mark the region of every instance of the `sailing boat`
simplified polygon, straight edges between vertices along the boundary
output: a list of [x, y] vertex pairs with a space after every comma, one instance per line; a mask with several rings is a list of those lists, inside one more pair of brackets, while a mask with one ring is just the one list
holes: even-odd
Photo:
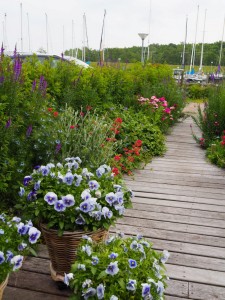
[[223, 43], [224, 32], [225, 24], [225, 17], [224, 20], [223, 28], [222, 37], [220, 50], [219, 59], [218, 68], [216, 74], [211, 74], [214, 75], [210, 77], [213, 77], [210, 79], [215, 80], [222, 80], [224, 77], [222, 73], [221, 72], [221, 61], [222, 57]]

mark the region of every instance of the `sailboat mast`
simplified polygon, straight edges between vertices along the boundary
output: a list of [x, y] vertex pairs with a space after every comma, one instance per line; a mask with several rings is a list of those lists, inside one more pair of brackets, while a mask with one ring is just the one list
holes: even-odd
[[100, 66], [102, 66], [104, 62], [104, 53], [103, 55], [104, 49], [103, 41], [104, 27], [106, 14], [106, 10], [104, 10], [104, 14], [103, 21], [102, 30], [100, 44]]
[[150, 0], [150, 4], [149, 15], [149, 23], [148, 38], [148, 42], [147, 57], [147, 61], [149, 61], [150, 53], [150, 40], [149, 42], [150, 34], [150, 29], [151, 15], [151, 5], [152, 1]]
[[198, 6], [197, 13], [196, 25], [195, 34], [195, 39], [192, 47], [191, 62], [190, 67], [190, 71], [191, 73], [192, 69], [194, 69], [195, 60], [196, 44], [197, 33], [198, 23], [199, 8], [199, 4]]
[[20, 9], [21, 23], [21, 52], [23, 52], [23, 34], [22, 19], [22, 3], [20, 3]]
[[222, 55], [223, 43], [224, 34], [225, 22], [225, 17], [224, 19], [223, 29], [222, 36], [221, 45], [220, 49], [219, 64], [218, 65], [220, 69]]
[[200, 64], [199, 71], [202, 71], [202, 67], [203, 57], [204, 43], [205, 32], [205, 28], [206, 14], [207, 10], [205, 10], [204, 24], [203, 33], [203, 39], [202, 43], [201, 52]]
[[29, 16], [27, 12], [27, 18], [28, 32], [28, 36], [29, 48], [29, 52], [31, 52], [30, 41], [30, 31], [29, 20]]
[[186, 17], [186, 21], [185, 32], [185, 36], [183, 49], [182, 60], [182, 68], [185, 69], [185, 51], [187, 39], [187, 31], [188, 17]]
[[48, 20], [47, 13], [45, 13], [46, 21], [46, 44], [47, 54], [48, 52]]
[[85, 18], [85, 14], [84, 12], [83, 19], [83, 40], [82, 55], [82, 61], [86, 62], [85, 61], [86, 58], [85, 57], [85, 49], [86, 45], [85, 32], [85, 22], [86, 16]]
[[72, 20], [72, 51], [71, 55], [73, 58], [74, 54], [74, 20]]

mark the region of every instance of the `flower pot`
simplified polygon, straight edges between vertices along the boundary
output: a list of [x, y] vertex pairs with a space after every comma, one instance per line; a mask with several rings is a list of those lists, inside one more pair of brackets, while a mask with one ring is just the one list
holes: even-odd
[[49, 255], [51, 263], [50, 264], [50, 268], [52, 279], [56, 281], [63, 281], [64, 273], [69, 273], [72, 265], [76, 259], [77, 248], [81, 240], [83, 235], [86, 235], [90, 237], [95, 241], [101, 241], [107, 238], [108, 231], [104, 229], [99, 229], [95, 231], [84, 231], [80, 230], [74, 231], [64, 231], [63, 236], [58, 236], [57, 230], [50, 229], [49, 230], [45, 224], [41, 224], [40, 227], [45, 240]]
[[0, 284], [0, 300], [2, 300], [4, 289], [6, 288], [8, 281], [8, 277], [10, 276], [7, 276], [5, 280]]

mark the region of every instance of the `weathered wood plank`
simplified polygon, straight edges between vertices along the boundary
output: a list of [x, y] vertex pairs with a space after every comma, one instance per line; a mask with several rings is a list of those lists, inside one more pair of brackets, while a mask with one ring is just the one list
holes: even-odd
[[[225, 238], [210, 236], [191, 233], [175, 231], [171, 231], [159, 229], [153, 229], [152, 227], [150, 231], [149, 228], [145, 227], [141, 227], [142, 231], [142, 233], [145, 237], [154, 238], [171, 241], [186, 242], [192, 241], [191, 242], [192, 244], [205, 245], [220, 247], [225, 247]], [[125, 233], [127, 232], [132, 233], [130, 232], [138, 233], [135, 226], [135, 222], [134, 221], [134, 225], [130, 225], [122, 224], [119, 225], [120, 230]], [[178, 223], [177, 228], [179, 225]]]
[[38, 292], [31, 290], [29, 290], [7, 286], [4, 292], [3, 299], [4, 300], [43, 300], [41, 299], [48, 300], [59, 300], [68, 299], [68, 296], [60, 295], [54, 295], [46, 293]]
[[214, 271], [188, 267], [175, 265], [167, 264], [167, 274], [168, 274], [170, 278], [188, 281], [199, 283], [207, 284], [225, 287], [225, 277], [223, 272]]
[[209, 285], [203, 284], [190, 282], [189, 285], [189, 295], [191, 299], [205, 300], [207, 299], [212, 300], [216, 299], [220, 300], [224, 300], [225, 298], [225, 288], [211, 285], [210, 283]]
[[[46, 253], [47, 255], [45, 259], [38, 257], [27, 257], [22, 266], [22, 270], [27, 271], [39, 273], [45, 274], [50, 276], [50, 269], [49, 265], [50, 263], [48, 253]], [[38, 254], [39, 256], [39, 253]]]
[[156, 190], [165, 191], [169, 193], [173, 193], [173, 190], [176, 190], [176, 193], [180, 192], [180, 194], [188, 192], [189, 194], [195, 192], [197, 196], [201, 195], [205, 196], [208, 195], [207, 199], [208, 198], [213, 198], [218, 199], [225, 200], [225, 190], [221, 189], [211, 188], [207, 188], [195, 187], [195, 189], [192, 188], [194, 187], [175, 185], [176, 184], [162, 183], [164, 184], [154, 182], [154, 183], [147, 181], [142, 181], [134, 180], [136, 181], [129, 180], [131, 181], [126, 180], [127, 184], [128, 185], [135, 188], [141, 185], [141, 189], [143, 187], [148, 188], [148, 190], [154, 191]]
[[221, 211], [225, 211], [223, 209], [224, 205], [224, 201], [215, 199], [201, 198], [188, 196], [178, 195], [163, 194], [146, 192], [135, 191], [134, 189], [135, 194], [137, 197], [138, 198], [134, 201], [138, 202], [139, 197], [144, 198], [161, 199], [174, 201], [187, 202], [195, 203], [210, 204], [214, 205], [221, 206]]
[[171, 214], [176, 214], [188, 216], [193, 216], [201, 218], [206, 218], [204, 217], [215, 219], [220, 219], [225, 220], [225, 212], [221, 212], [221, 210], [219, 210], [220, 206], [219, 208], [218, 206], [218, 211], [212, 211], [210, 210], [211, 206], [203, 205], [202, 205], [204, 209], [205, 213], [203, 211], [196, 208], [197, 207], [193, 208], [191, 204], [189, 204], [189, 208], [180, 207], [176, 207], [172, 206], [171, 208], [168, 204], [168, 206], [160, 205], [160, 200], [153, 200], [151, 204], [150, 203], [146, 204], [138, 203], [133, 202], [133, 209], [143, 211], [143, 210], [148, 211], [164, 213]]
[[187, 282], [175, 280], [172, 279], [167, 282], [168, 286], [166, 290], [166, 295], [177, 295], [175, 296], [183, 298], [186, 297], [187, 299], [189, 291], [188, 287], [188, 283]]
[[72, 292], [68, 289], [63, 290], [59, 290], [56, 284], [51, 278], [49, 275], [31, 272], [20, 270], [19, 272], [15, 272], [10, 275], [9, 280], [8, 286], [9, 286], [22, 289], [31, 290], [36, 292], [40, 292], [55, 295], [62, 296], [69, 296]]
[[[219, 220], [204, 218], [193, 217], [191, 216], [171, 215], [167, 214], [148, 211], [136, 211], [131, 209], [127, 209], [125, 215], [134, 218], [145, 219], [162, 220], [170, 222], [186, 224], [198, 225], [203, 226], [221, 228], [225, 229], [225, 223], [223, 220]], [[134, 220], [135, 223], [138, 220]]]
[[[225, 229], [216, 228], [212, 227], [205, 226], [201, 226], [189, 224], [185, 224], [181, 223], [164, 221], [159, 220], [139, 219], [138, 221], [138, 225], [142, 227], [143, 228], [148, 227], [146, 228], [157, 229], [165, 230], [167, 229], [175, 232], [179, 232], [196, 233], [196, 234], [212, 236], [219, 237], [225, 237]], [[137, 219], [132, 218], [134, 217], [125, 216], [124, 218], [118, 220], [118, 224], [133, 226], [136, 224], [137, 225]]]
[[[225, 259], [225, 253], [224, 248], [203, 245], [193, 244], [192, 245], [191, 241], [188, 243], [177, 242], [173, 241], [163, 240], [151, 238], [150, 240], [153, 244], [153, 248], [158, 250], [162, 250], [166, 249], [173, 252], [190, 254], [194, 255], [198, 255], [208, 257]], [[125, 233], [129, 236], [130, 234], [131, 236], [142, 233], [142, 227], [130, 227], [130, 231]], [[121, 232], [121, 227], [119, 224], [115, 226], [117, 227], [111, 229], [111, 233], [116, 233]]]

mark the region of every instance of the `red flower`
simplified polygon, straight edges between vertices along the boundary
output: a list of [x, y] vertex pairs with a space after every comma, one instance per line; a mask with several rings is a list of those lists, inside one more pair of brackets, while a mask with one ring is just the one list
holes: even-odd
[[71, 125], [70, 128], [70, 129], [74, 129], [75, 127], [75, 125]]
[[221, 145], [224, 146], [225, 144], [225, 140], [223, 140], [222, 142], [221, 140]]
[[60, 114], [56, 111], [53, 113], [54, 117], [58, 117], [58, 114]]
[[120, 160], [122, 155], [121, 154], [119, 155], [114, 156], [114, 160], [119, 161]]
[[85, 113], [81, 111], [80, 114], [81, 117], [84, 117]]
[[128, 156], [128, 161], [133, 162], [134, 162], [134, 157], [130, 156]]
[[54, 108], [48, 108], [48, 110], [50, 113], [53, 109]]
[[89, 111], [93, 108], [89, 105], [87, 105], [86, 108], [87, 111]]
[[119, 174], [119, 169], [115, 167], [113, 169], [112, 167], [112, 172], [114, 175], [115, 176]]
[[137, 147], [141, 147], [142, 145], [142, 141], [141, 140], [137, 140], [134, 145]]
[[115, 121], [117, 123], [122, 123], [122, 119], [120, 118], [116, 118]]

